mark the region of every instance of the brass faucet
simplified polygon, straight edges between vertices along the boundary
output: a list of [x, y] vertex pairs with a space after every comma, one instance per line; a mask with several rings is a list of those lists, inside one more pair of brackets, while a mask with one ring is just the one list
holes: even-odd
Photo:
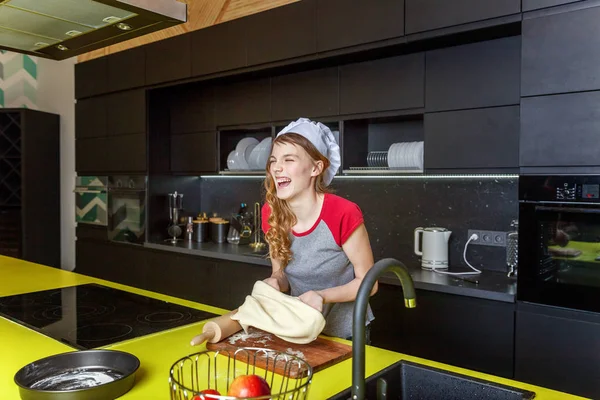
[[371, 292], [375, 283], [381, 275], [389, 270], [395, 273], [400, 281], [402, 287], [405, 300], [405, 308], [416, 308], [416, 297], [413, 281], [405, 265], [396, 259], [390, 258], [378, 260], [368, 272], [363, 279], [358, 291], [355, 302], [353, 318], [352, 355], [352, 400], [364, 400], [365, 394], [365, 323], [367, 307]]

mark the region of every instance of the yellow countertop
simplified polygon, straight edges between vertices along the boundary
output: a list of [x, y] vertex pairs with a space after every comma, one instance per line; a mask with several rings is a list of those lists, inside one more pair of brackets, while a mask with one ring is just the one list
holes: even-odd
[[[136, 384], [122, 399], [168, 399], [168, 376], [170, 366], [181, 357], [204, 350], [204, 346], [194, 347], [189, 345], [190, 338], [201, 331], [203, 321], [190, 325], [130, 340], [106, 347], [131, 353], [140, 358], [141, 366], [136, 375]], [[219, 314], [224, 314], [226, 310], [139, 289], [74, 273], [6, 257], [0, 255], [0, 296], [4, 296], [89, 283], [96, 283]], [[0, 365], [0, 399], [19, 399], [18, 389], [13, 380], [14, 374], [23, 366], [33, 361], [51, 355], [71, 351], [73, 348], [0, 316], [0, 354], [2, 358]], [[366, 357], [366, 374], [371, 375], [400, 360], [407, 360], [535, 392], [538, 400], [567, 399], [582, 399], [575, 396], [519, 382], [381, 349], [367, 346]], [[351, 371], [352, 361], [349, 359], [316, 373], [310, 388], [310, 399], [323, 400], [351, 386]], [[351, 343], [343, 340], [339, 342]]]

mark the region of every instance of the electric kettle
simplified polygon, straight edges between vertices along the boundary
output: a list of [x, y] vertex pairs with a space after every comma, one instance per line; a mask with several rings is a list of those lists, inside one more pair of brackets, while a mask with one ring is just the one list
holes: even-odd
[[[436, 269], [448, 269], [448, 241], [452, 232], [444, 228], [438, 227], [431, 227], [425, 228], [419, 227], [414, 230], [414, 251], [416, 255], [421, 256], [421, 265], [423, 269], [431, 270]], [[422, 241], [419, 239], [422, 234]]]

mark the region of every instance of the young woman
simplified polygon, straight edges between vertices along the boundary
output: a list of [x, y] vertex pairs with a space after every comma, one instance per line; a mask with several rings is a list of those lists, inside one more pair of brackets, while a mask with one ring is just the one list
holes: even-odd
[[[347, 339], [351, 337], [354, 300], [363, 278], [374, 263], [371, 247], [361, 211], [356, 204], [328, 192], [327, 188], [340, 165], [340, 151], [331, 131], [323, 124], [300, 118], [283, 129], [273, 142], [265, 180], [266, 202], [262, 209], [262, 228], [269, 246], [272, 265], [272, 275], [264, 281], [282, 292], [287, 292], [323, 313], [327, 323], [322, 333]], [[375, 319], [369, 306], [366, 324]], [[372, 294], [378, 289], [376, 284]]]

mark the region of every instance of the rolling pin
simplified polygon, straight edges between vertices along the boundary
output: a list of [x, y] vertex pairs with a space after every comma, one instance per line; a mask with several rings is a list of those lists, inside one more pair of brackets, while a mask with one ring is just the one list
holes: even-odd
[[207, 341], [211, 343], [216, 343], [228, 337], [241, 330], [242, 328], [238, 321], [229, 318], [236, 313], [237, 309], [235, 310], [223, 315], [207, 321], [203, 327], [202, 333], [192, 338], [190, 345], [194, 346], [199, 345]]

